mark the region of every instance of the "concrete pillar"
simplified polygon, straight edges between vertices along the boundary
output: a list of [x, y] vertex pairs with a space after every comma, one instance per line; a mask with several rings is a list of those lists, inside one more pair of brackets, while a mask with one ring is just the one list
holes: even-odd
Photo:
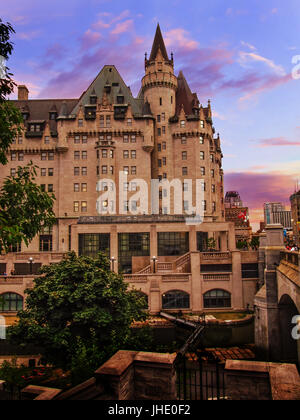
[[111, 227], [110, 240], [110, 258], [114, 257], [115, 258], [114, 267], [114, 271], [117, 272], [118, 272], [118, 267], [119, 263], [118, 258], [118, 237], [117, 226], [115, 225]]
[[198, 252], [192, 252], [190, 253], [191, 275], [191, 291], [190, 302], [191, 310], [194, 311], [200, 311], [203, 309], [202, 288], [202, 283], [200, 279], [200, 255], [202, 255]]
[[156, 225], [151, 225], [150, 228], [150, 259], [154, 256], [158, 257], [158, 245]]
[[243, 294], [242, 276], [241, 265], [241, 252], [239, 251], [233, 251], [232, 254], [232, 292], [233, 290], [232, 297], [232, 307], [235, 309], [244, 309]]
[[236, 249], [236, 245], [235, 228], [234, 223], [229, 223], [228, 238], [228, 246], [230, 251], [235, 251]]
[[189, 236], [189, 251], [192, 252], [197, 252], [197, 236], [196, 227], [195, 225], [191, 225], [190, 227]]
[[262, 287], [264, 283], [264, 279], [265, 259], [265, 250], [267, 238], [266, 237], [266, 233], [264, 232], [262, 232], [259, 237], [259, 243], [260, 243], [258, 251], [258, 260], [259, 280], [259, 287]]
[[150, 275], [152, 276], [148, 276], [147, 280], [150, 284], [149, 303], [149, 310], [150, 314], [158, 314], [161, 310], [162, 306], [162, 302], [160, 288], [159, 286], [162, 282], [162, 277], [158, 275]]
[[71, 247], [72, 251], [75, 251], [78, 256], [79, 253], [79, 242], [77, 229], [77, 225], [72, 225], [71, 228]]
[[227, 232], [225, 231], [221, 231], [220, 234], [220, 251], [222, 252], [226, 252], [228, 249]]

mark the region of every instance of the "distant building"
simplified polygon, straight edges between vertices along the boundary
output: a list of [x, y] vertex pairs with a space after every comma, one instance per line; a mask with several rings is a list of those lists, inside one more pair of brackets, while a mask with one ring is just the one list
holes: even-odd
[[285, 211], [285, 208], [283, 204], [279, 202], [271, 202], [267, 203], [264, 203], [264, 221], [265, 225], [274, 223], [276, 222], [272, 222], [272, 214]]
[[294, 239], [297, 244], [300, 244], [300, 189], [298, 192], [294, 194], [290, 197], [291, 207], [291, 220], [293, 232]]
[[234, 191], [228, 191], [230, 192], [226, 192], [225, 199], [225, 208], [232, 208], [243, 207], [243, 203], [238, 192]]

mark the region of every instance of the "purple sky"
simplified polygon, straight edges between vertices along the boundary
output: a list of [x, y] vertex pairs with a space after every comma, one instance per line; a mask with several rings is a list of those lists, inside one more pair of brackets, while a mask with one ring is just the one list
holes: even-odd
[[206, 106], [207, 100], [211, 98], [216, 132], [220, 132], [224, 157], [225, 190], [239, 190], [245, 205], [249, 206], [252, 223], [262, 219], [262, 206], [265, 201], [281, 201], [289, 206], [289, 195], [294, 192], [297, 180], [300, 176], [300, 100], [300, 68], [298, 80], [292, 77], [293, 59], [300, 62], [300, 6], [298, 0], [250, 0], [243, 2], [239, 0], [213, 0], [209, 2], [170, 0], [154, 0], [150, 2], [109, 0], [67, 0], [61, 1], [11, 0], [1, 7], [1, 19], [12, 23], [16, 30], [14, 53], [8, 64], [17, 82], [28, 85], [31, 98], [66, 98], [79, 97], [105, 64], [114, 64], [134, 93], [138, 92], [143, 74], [144, 52], [150, 53], [157, 22], [159, 22], [169, 54], [173, 51], [176, 75], [182, 69], [193, 92], [197, 92], [200, 101]]

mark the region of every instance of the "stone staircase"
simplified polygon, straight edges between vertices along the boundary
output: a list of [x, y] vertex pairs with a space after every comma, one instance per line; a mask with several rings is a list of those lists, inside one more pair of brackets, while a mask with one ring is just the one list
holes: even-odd
[[[179, 257], [174, 261], [170, 262], [160, 262], [158, 261], [156, 265], [156, 273], [185, 273], [190, 272], [190, 254], [189, 252]], [[141, 270], [135, 273], [136, 274], [150, 274], [152, 273], [152, 269], [151, 265], [148, 265]]]

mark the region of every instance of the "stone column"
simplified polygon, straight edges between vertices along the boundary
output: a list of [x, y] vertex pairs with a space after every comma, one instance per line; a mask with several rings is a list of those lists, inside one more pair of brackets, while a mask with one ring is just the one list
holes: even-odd
[[228, 236], [228, 246], [230, 251], [232, 251], [236, 250], [236, 245], [235, 228], [234, 223], [229, 223]]
[[162, 277], [158, 275], [151, 275], [149, 276], [148, 277], [147, 282], [150, 282], [149, 304], [149, 312], [152, 314], [158, 314], [161, 310], [162, 306], [161, 299], [161, 294], [159, 285], [160, 285], [162, 281]]
[[226, 252], [228, 250], [228, 246], [227, 233], [226, 231], [221, 231], [220, 234], [220, 251], [222, 252]]
[[192, 252], [196, 252], [197, 250], [197, 236], [196, 229], [195, 225], [191, 225], [190, 227], [189, 236], [189, 251]]
[[235, 309], [244, 309], [243, 294], [242, 276], [241, 265], [241, 252], [239, 251], [233, 251], [232, 254], [232, 307]]
[[118, 226], [114, 225], [111, 227], [110, 238], [110, 258], [113, 257], [115, 258], [114, 266], [114, 270], [117, 274], [118, 270], [119, 263], [118, 258], [118, 236], [117, 227]]
[[191, 310], [194, 311], [200, 311], [203, 309], [202, 306], [202, 285], [200, 273], [200, 253], [198, 252], [192, 252], [190, 253], [191, 275], [191, 291], [190, 302]]
[[259, 237], [259, 241], [258, 258], [259, 281], [259, 287], [262, 287], [264, 283], [264, 279], [265, 259], [265, 250], [267, 238], [266, 237], [266, 233], [264, 232], [262, 232]]

